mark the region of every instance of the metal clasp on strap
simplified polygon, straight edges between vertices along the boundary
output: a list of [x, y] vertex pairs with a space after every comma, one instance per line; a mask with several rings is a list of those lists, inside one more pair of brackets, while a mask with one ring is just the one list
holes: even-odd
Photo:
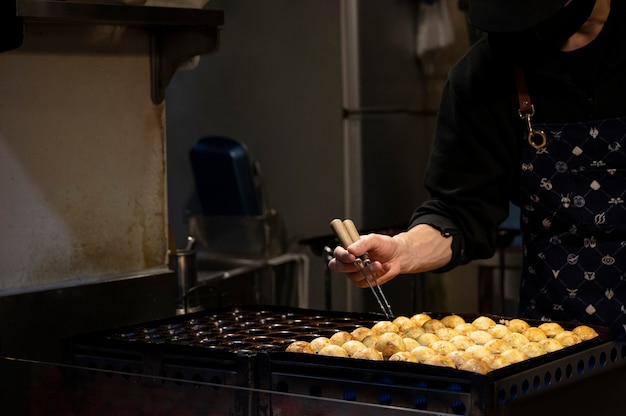
[[536, 149], [541, 149], [546, 145], [547, 141], [547, 137], [545, 133], [541, 130], [537, 130], [533, 129], [531, 119], [535, 112], [534, 105], [531, 104], [529, 111], [524, 112], [520, 109], [518, 110], [520, 118], [526, 120], [527, 128], [528, 132], [527, 139], [529, 144]]
[[547, 144], [547, 135], [542, 131], [533, 129], [531, 119], [535, 112], [534, 106], [531, 102], [526, 83], [526, 81], [523, 69], [519, 67], [514, 67], [514, 74], [518, 95], [519, 108], [518, 112], [521, 119], [525, 119], [526, 121], [528, 133], [527, 138], [528, 142], [534, 149], [541, 149]]

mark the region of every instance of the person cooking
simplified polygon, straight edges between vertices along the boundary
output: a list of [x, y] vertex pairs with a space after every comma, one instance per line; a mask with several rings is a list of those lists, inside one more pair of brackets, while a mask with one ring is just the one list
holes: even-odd
[[345, 249], [337, 247], [328, 267], [334, 272], [345, 272], [357, 287], [368, 287], [354, 263], [356, 257], [367, 252], [380, 285], [399, 275], [431, 271], [442, 272], [476, 259], [489, 258], [494, 254], [496, 229], [508, 215], [509, 201], [519, 206], [524, 257], [519, 305], [520, 316], [532, 319], [579, 322], [611, 327], [617, 335], [625, 335], [626, 313], [626, 1], [614, 0], [469, 0], [468, 16], [471, 23], [485, 34], [451, 69], [443, 93], [425, 183], [431, 197], [414, 211], [407, 231], [393, 236], [368, 234]]

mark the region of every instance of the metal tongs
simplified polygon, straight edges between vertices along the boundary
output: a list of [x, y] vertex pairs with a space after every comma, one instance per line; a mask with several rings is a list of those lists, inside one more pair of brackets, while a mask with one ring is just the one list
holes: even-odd
[[[368, 268], [370, 260], [366, 252], [361, 256], [356, 258], [355, 264], [360, 270], [384, 314], [388, 319], [392, 319], [394, 316], [389, 304], [373, 273]], [[342, 221], [338, 218], [331, 221], [330, 225], [338, 238], [342, 246], [346, 248], [354, 242], [356, 242], [360, 237], [359, 233], [353, 221], [349, 219]]]

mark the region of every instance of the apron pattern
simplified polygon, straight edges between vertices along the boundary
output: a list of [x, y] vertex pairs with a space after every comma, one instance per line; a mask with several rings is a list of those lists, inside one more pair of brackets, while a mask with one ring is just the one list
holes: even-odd
[[533, 125], [533, 129], [543, 130], [547, 137], [547, 144], [541, 149], [525, 146], [521, 170], [521, 220], [525, 254], [520, 299], [521, 314], [526, 317], [545, 320], [575, 321], [606, 326], [617, 324], [626, 317], [626, 194], [626, 118], [577, 123]]

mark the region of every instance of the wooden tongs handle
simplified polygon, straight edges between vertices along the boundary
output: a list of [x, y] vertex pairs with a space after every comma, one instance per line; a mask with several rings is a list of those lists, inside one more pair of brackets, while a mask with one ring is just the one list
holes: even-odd
[[[375, 297], [381, 309], [388, 319], [393, 318], [393, 314], [390, 306], [375, 277], [367, 267], [370, 263], [367, 253], [356, 258], [355, 265], [358, 266], [368, 285]], [[346, 248], [354, 242], [359, 241], [360, 235], [353, 221], [349, 219], [342, 221], [339, 219], [333, 219], [330, 224], [331, 227], [335, 233], [343, 247]]]

